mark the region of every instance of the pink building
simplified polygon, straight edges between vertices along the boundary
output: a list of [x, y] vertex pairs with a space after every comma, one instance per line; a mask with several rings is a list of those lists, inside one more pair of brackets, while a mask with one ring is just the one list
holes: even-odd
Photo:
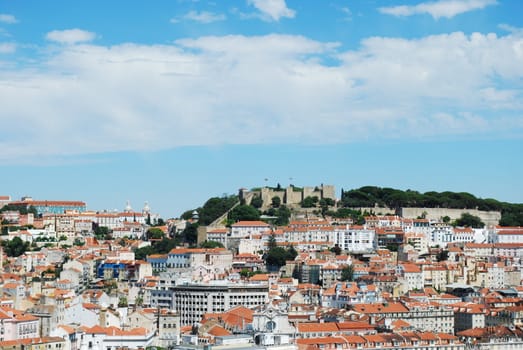
[[16, 340], [39, 337], [39, 318], [30, 314], [26, 314], [21, 311], [7, 308], [2, 308], [0, 311], [0, 341], [11, 340]]

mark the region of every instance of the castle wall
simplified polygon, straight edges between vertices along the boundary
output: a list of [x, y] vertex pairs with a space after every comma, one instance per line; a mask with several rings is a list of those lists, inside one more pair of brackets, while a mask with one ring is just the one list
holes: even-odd
[[322, 185], [321, 190], [322, 188], [322, 198], [329, 198], [334, 200], [336, 199], [335, 188], [333, 185]]
[[425, 215], [425, 218], [435, 220], [439, 220], [443, 217], [447, 216], [454, 220], [459, 219], [463, 213], [468, 213], [478, 217], [488, 226], [494, 225], [498, 225], [501, 218], [501, 213], [496, 211], [482, 211], [475, 209], [459, 209], [437, 208], [401, 208], [398, 214], [403, 217], [408, 218], [416, 218]]
[[285, 204], [290, 205], [296, 205], [300, 204], [303, 198], [302, 195], [304, 194], [300, 191], [294, 191], [294, 187], [287, 187], [286, 190], [286, 199]]
[[295, 191], [292, 186], [280, 190], [276, 190], [272, 188], [264, 187], [256, 191], [249, 191], [241, 188], [239, 195], [241, 200], [243, 198], [248, 205], [254, 196], [255, 195], [260, 195], [263, 202], [262, 211], [270, 208], [273, 197], [279, 197], [283, 205], [292, 206], [299, 206], [304, 198], [317, 196], [320, 199], [325, 198], [336, 199], [335, 192], [335, 187], [331, 185], [321, 185], [323, 186], [309, 187], [304, 187], [302, 191]]
[[272, 202], [272, 198], [275, 197], [279, 197], [282, 204], [284, 204], [286, 200], [286, 193], [283, 189], [279, 191], [276, 191], [272, 189], [265, 187], [261, 189], [261, 197], [263, 201], [263, 208], [266, 209], [270, 207]]

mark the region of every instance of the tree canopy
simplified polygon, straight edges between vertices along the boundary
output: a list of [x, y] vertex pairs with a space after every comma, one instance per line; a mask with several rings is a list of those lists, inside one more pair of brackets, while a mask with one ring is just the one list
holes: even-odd
[[198, 208], [185, 211], [181, 216], [185, 220], [192, 218], [193, 212], [195, 209], [198, 213], [200, 225], [208, 225], [214, 221], [222, 215], [240, 201], [237, 195], [230, 195], [232, 196], [214, 197], [207, 200], [203, 207]]
[[263, 205], [263, 199], [258, 195], [257, 195], [253, 197], [251, 201], [251, 206], [258, 209], [262, 207]]
[[316, 196], [306, 196], [308, 197], [304, 198], [300, 205], [304, 208], [311, 208], [316, 207], [317, 202], [318, 204], [319, 198]]
[[391, 188], [384, 188], [373, 186], [365, 186], [360, 188], [347, 191], [342, 191], [341, 203], [343, 207], [348, 208], [373, 207], [377, 205], [381, 207], [388, 207], [393, 209], [403, 207], [447, 208], [452, 209], [475, 209], [487, 211], [500, 211], [502, 215], [499, 225], [506, 226], [523, 226], [523, 204], [517, 204], [502, 202], [490, 198], [484, 199], [478, 198], [471, 194], [466, 192], [452, 192], [448, 191], [440, 192], [431, 191], [423, 193], [417, 191], [409, 190], [404, 191]]
[[146, 234], [148, 239], [160, 239], [164, 237], [165, 235], [163, 231], [159, 228], [153, 227], [148, 229]]
[[295, 259], [298, 253], [295, 249], [291, 246], [287, 249], [278, 246], [270, 249], [266, 255], [266, 265], [275, 267], [279, 269], [280, 267], [285, 265], [287, 261]]
[[476, 228], [483, 228], [485, 225], [481, 220], [479, 217], [472, 215], [468, 213], [463, 213], [460, 218], [455, 221], [455, 225], [458, 226], [462, 226]]
[[35, 207], [31, 205], [29, 206], [22, 204], [8, 204], [0, 208], [0, 214], [1, 212], [10, 211], [17, 211], [21, 214], [24, 215], [30, 213], [31, 213], [36, 217], [38, 213]]
[[178, 240], [164, 237], [164, 238], [158, 241], [153, 241], [150, 246], [146, 246], [141, 248], [138, 248], [134, 250], [135, 255], [135, 259], [140, 260], [144, 260], [148, 255], [157, 254], [166, 254], [178, 245]]
[[252, 206], [248, 205], [238, 205], [230, 212], [229, 213], [229, 220], [233, 221], [234, 222], [245, 220], [251, 221], [252, 220], [259, 220], [260, 218], [260, 213], [257, 209]]
[[207, 240], [203, 242], [200, 245], [201, 248], [211, 248], [209, 249], [216, 248], [224, 248], [223, 244], [219, 242], [213, 241], [207, 241]]
[[347, 265], [342, 269], [341, 280], [342, 281], [353, 281], [354, 279], [354, 268], [352, 264], [348, 265]]
[[28, 250], [29, 250], [30, 244], [30, 243], [25, 241], [25, 243], [21, 238], [17, 237], [12, 238], [14, 239], [8, 240], [3, 240], [1, 243], [5, 252], [7, 256], [12, 257], [17, 257], [23, 254]]

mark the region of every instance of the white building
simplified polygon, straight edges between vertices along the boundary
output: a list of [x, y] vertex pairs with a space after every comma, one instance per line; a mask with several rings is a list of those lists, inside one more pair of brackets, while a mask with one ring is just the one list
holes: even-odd
[[136, 328], [128, 330], [123, 330], [116, 327], [108, 327], [94, 326], [92, 327], [84, 327], [85, 333], [81, 339], [80, 342], [79, 350], [96, 350], [119, 349], [136, 349], [140, 348], [144, 349], [152, 345], [154, 338], [154, 331], [149, 331], [144, 328]]
[[191, 325], [201, 320], [202, 316], [206, 313], [221, 313], [226, 311], [235, 306], [241, 305], [250, 308], [265, 304], [268, 300], [268, 294], [269, 288], [268, 284], [252, 284], [219, 282], [213, 281], [215, 283], [203, 284], [189, 284], [177, 285], [171, 288], [173, 295], [173, 307], [181, 317], [180, 321], [182, 325]]
[[252, 235], [260, 235], [265, 232], [270, 230], [270, 225], [264, 222], [260, 221], [240, 221], [231, 225], [231, 238], [248, 238]]
[[495, 234], [491, 235], [491, 240], [495, 243], [523, 243], [523, 227], [504, 227], [498, 226], [494, 229], [494, 233]]
[[408, 263], [403, 264], [398, 264], [397, 269], [398, 276], [403, 280], [403, 284], [404, 292], [411, 290], [423, 290], [424, 286], [424, 278], [422, 270], [418, 266], [414, 264]]
[[348, 226], [348, 225], [343, 228], [336, 228], [334, 232], [334, 243], [338, 245], [343, 251], [358, 252], [362, 252], [371, 251], [375, 249], [375, 230], [366, 228], [361, 226]]
[[448, 243], [454, 243], [454, 233], [453, 228], [449, 225], [442, 223], [438, 223], [433, 226], [431, 234], [431, 246], [439, 246], [445, 248]]

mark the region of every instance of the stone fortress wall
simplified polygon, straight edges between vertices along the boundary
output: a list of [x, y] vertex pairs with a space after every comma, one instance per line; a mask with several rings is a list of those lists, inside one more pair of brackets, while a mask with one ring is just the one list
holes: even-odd
[[494, 226], [498, 225], [501, 218], [501, 212], [497, 211], [483, 211], [475, 209], [460, 209], [438, 208], [406, 207], [395, 209], [387, 207], [382, 207], [377, 206], [373, 207], [365, 207], [351, 208], [363, 212], [372, 213], [372, 215], [397, 215], [409, 219], [415, 219], [421, 217], [423, 217], [429, 220], [435, 220], [440, 221], [443, 217], [448, 216], [452, 221], [460, 218], [462, 214], [467, 213], [479, 217], [486, 226]]
[[[255, 196], [261, 196], [263, 202], [262, 211], [270, 208], [273, 197], [279, 197], [282, 205], [290, 207], [299, 207], [304, 198], [317, 196], [319, 199], [328, 198], [336, 201], [335, 185], [323, 185], [312, 187], [308, 186], [301, 188], [295, 188], [294, 186], [278, 189], [266, 187], [254, 190], [240, 189], [239, 194], [240, 200], [243, 198], [248, 205]], [[447, 215], [452, 220], [459, 219], [464, 212], [478, 217], [488, 226], [493, 226], [498, 225], [501, 218], [501, 213], [497, 211], [483, 211], [475, 209], [424, 208], [418, 207], [407, 208], [403, 207], [398, 209], [379, 207], [371, 207], [367, 208], [352, 208], [358, 209], [379, 215], [393, 214], [412, 219], [423, 217], [430, 220], [440, 220]]]
[[335, 188], [333, 185], [323, 185], [312, 187], [295, 188], [294, 186], [289, 186], [285, 188], [278, 189], [266, 187], [255, 190], [240, 189], [239, 194], [240, 200], [243, 198], [248, 205], [254, 196], [260, 196], [263, 201], [262, 210], [268, 209], [271, 205], [273, 197], [279, 197], [282, 205], [290, 207], [300, 206], [300, 205], [304, 198], [317, 196], [319, 199], [328, 198], [336, 201]]
[[478, 217], [488, 226], [498, 225], [501, 218], [501, 213], [497, 211], [483, 211], [475, 209], [459, 209], [437, 208], [400, 208], [397, 212], [398, 215], [407, 218], [415, 218], [424, 216], [426, 219], [433, 220], [439, 220], [447, 215], [452, 221], [460, 218], [462, 214], [467, 213]]

